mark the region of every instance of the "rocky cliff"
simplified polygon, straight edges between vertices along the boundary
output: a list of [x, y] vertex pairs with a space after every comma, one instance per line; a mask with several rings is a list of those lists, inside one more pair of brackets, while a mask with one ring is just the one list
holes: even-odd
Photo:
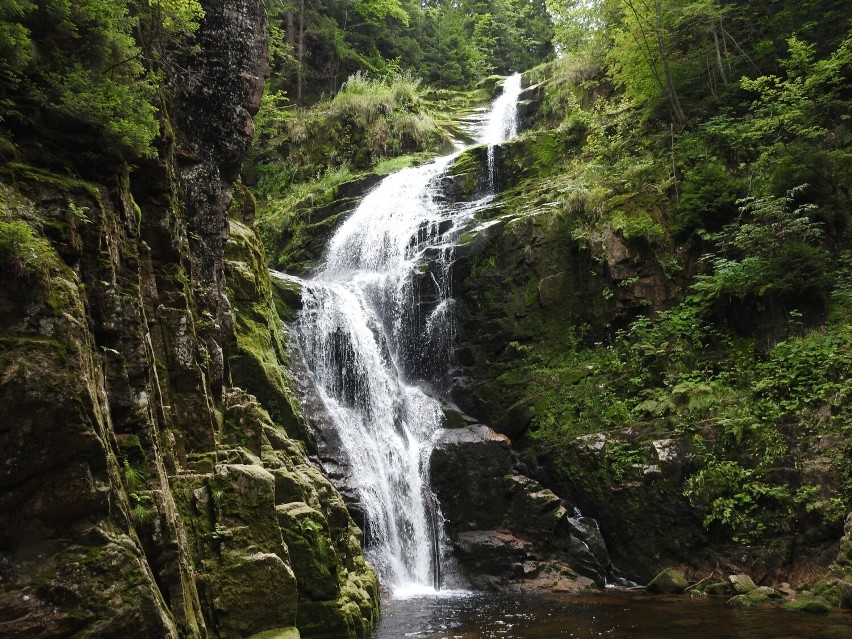
[[280, 371], [287, 358], [287, 341], [278, 318], [261, 250], [251, 228], [252, 198], [233, 184], [248, 143], [266, 72], [266, 9], [263, 0], [206, 0], [204, 18], [190, 45], [166, 59], [158, 157], [135, 166], [87, 167], [87, 181], [29, 163], [26, 154], [0, 166], [0, 448], [3, 460], [0, 482], [0, 633], [5, 637], [239, 637], [358, 636], [375, 621], [378, 606], [376, 577], [361, 555], [359, 533], [335, 490], [308, 456], [313, 447], [287, 377]]

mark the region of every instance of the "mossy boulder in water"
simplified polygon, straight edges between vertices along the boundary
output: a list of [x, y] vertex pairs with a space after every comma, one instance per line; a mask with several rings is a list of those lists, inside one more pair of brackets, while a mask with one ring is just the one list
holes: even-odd
[[665, 594], [679, 593], [684, 591], [689, 585], [687, 580], [681, 572], [673, 568], [668, 568], [653, 578], [646, 588], [651, 592]]
[[772, 588], [764, 586], [753, 589], [746, 593], [736, 595], [728, 600], [726, 604], [737, 607], [750, 607], [771, 602], [780, 598], [780, 594]]
[[831, 612], [832, 607], [828, 601], [823, 597], [816, 595], [810, 595], [804, 594], [797, 599], [783, 605], [784, 609], [795, 612], [804, 612], [816, 614], [825, 614]]
[[753, 580], [747, 574], [738, 574], [734, 575], [729, 575], [728, 579], [735, 592], [739, 594], [746, 594], [755, 590], [757, 587]]

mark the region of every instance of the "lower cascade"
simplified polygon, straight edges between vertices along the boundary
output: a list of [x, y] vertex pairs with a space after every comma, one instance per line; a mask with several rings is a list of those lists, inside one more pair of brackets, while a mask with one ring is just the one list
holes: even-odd
[[[393, 590], [441, 588], [441, 560], [447, 559], [440, 508], [428, 482], [428, 465], [432, 444], [443, 420], [441, 404], [428, 389], [443, 390], [454, 332], [450, 272], [455, 243], [462, 228], [491, 196], [470, 204], [448, 204], [439, 193], [438, 181], [457, 156], [458, 151], [422, 166], [404, 169], [385, 178], [359, 205], [332, 237], [318, 273], [303, 286], [302, 308], [295, 325], [298, 344], [315, 387], [337, 434], [364, 518], [365, 546], [384, 586]], [[507, 78], [503, 91], [480, 122], [476, 140], [491, 147], [516, 134], [517, 104], [522, 82], [519, 74]], [[424, 278], [422, 268], [428, 258], [429, 269]]]

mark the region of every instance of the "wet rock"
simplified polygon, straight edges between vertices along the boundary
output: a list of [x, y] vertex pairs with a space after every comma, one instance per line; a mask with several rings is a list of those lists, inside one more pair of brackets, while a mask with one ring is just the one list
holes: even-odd
[[668, 568], [656, 576], [649, 582], [647, 587], [650, 592], [665, 594], [678, 593], [682, 592], [689, 586], [688, 582], [682, 573], [677, 570], [672, 568]]
[[[582, 576], [586, 582], [603, 586], [609, 562], [605, 546], [595, 523], [587, 518], [571, 517], [559, 498], [537, 482], [514, 471], [507, 438], [480, 424], [473, 424], [442, 431], [436, 441], [430, 461], [430, 475], [433, 489], [438, 497], [446, 524], [446, 530], [452, 541], [462, 567], [476, 586], [502, 588], [512, 584], [525, 588], [551, 588], [542, 575], [564, 574], [575, 580]], [[576, 580], [570, 588], [582, 588]]]
[[767, 587], [758, 587], [746, 593], [736, 595], [727, 601], [727, 604], [736, 607], [749, 607], [767, 603], [780, 598], [780, 595], [774, 589]]
[[[430, 473], [433, 489], [439, 498], [449, 531], [458, 532], [480, 529], [492, 529], [505, 518], [506, 493], [510, 486], [512, 466], [508, 439], [481, 424], [442, 431], [435, 443], [430, 462]], [[505, 503], [503, 510], [498, 506]]]
[[832, 606], [823, 597], [810, 595], [812, 596], [803, 595], [794, 601], [787, 602], [783, 606], [785, 610], [797, 612], [803, 612], [817, 614], [825, 614], [831, 612]]
[[[225, 556], [225, 567], [217, 573], [215, 581], [211, 584], [214, 605], [222, 637], [245, 637], [271, 628], [292, 627], [296, 622], [296, 579], [291, 569], [277, 554], [260, 552], [248, 555], [237, 554]], [[268, 597], [269, 593], [276, 593], [276, 597]]]
[[796, 597], [797, 593], [794, 589], [792, 589], [789, 583], [783, 581], [777, 588], [777, 590], [782, 596], [793, 599]]
[[845, 581], [841, 582], [840, 601], [840, 607], [846, 609], [852, 609], [852, 583]]
[[737, 594], [745, 594], [755, 590], [757, 586], [749, 576], [744, 574], [739, 574], [735, 575], [729, 575], [728, 579]]

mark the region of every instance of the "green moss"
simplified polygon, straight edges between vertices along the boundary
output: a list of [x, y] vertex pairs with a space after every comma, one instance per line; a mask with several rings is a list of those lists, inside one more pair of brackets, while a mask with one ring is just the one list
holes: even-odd
[[281, 628], [264, 631], [250, 636], [246, 639], [300, 639], [300, 634], [297, 628]]
[[824, 598], [819, 596], [802, 596], [798, 599], [784, 604], [784, 609], [795, 612], [803, 612], [817, 614], [826, 614], [831, 612], [832, 608], [828, 601]]
[[59, 267], [59, 259], [49, 242], [35, 233], [31, 226], [22, 220], [8, 220], [0, 218], [0, 265], [22, 277], [33, 279], [44, 284], [48, 282], [52, 270]]
[[0, 174], [6, 173], [14, 180], [24, 182], [46, 185], [66, 194], [77, 194], [86, 196], [103, 211], [104, 205], [99, 188], [91, 182], [72, 177], [58, 175], [30, 165], [15, 162], [11, 162], [4, 165], [0, 170]]
[[641, 241], [651, 244], [657, 243], [664, 239], [665, 231], [646, 211], [639, 211], [630, 215], [619, 209], [611, 217], [612, 229], [627, 241]]

